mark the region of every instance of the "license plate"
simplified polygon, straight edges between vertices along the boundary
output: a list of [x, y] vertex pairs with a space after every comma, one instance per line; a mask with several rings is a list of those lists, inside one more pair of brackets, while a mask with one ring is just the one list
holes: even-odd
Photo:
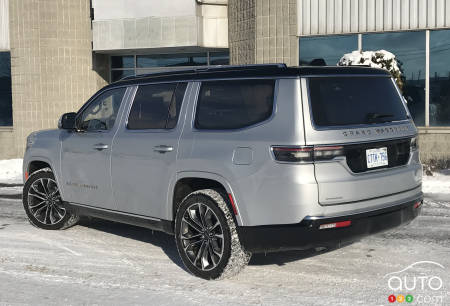
[[374, 168], [388, 165], [388, 162], [387, 147], [383, 147], [381, 148], [371, 149], [367, 149], [366, 152], [367, 168]]

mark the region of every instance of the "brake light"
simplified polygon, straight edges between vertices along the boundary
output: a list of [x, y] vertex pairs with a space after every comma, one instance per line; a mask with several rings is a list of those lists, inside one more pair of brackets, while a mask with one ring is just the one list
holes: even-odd
[[272, 146], [272, 151], [276, 160], [284, 162], [313, 162], [313, 147], [309, 146], [290, 147], [282, 146]]
[[347, 227], [351, 225], [351, 221], [349, 220], [345, 221], [342, 221], [333, 223], [325, 224], [320, 225], [319, 227], [320, 231], [321, 229], [325, 229], [338, 228]]
[[344, 156], [344, 146], [272, 146], [272, 151], [274, 155], [275, 160], [285, 162], [310, 162], [317, 161], [330, 160], [338, 156]]
[[344, 147], [342, 146], [315, 146], [314, 149], [314, 160], [316, 161], [325, 160], [329, 160], [334, 158], [338, 156], [343, 156], [344, 154]]

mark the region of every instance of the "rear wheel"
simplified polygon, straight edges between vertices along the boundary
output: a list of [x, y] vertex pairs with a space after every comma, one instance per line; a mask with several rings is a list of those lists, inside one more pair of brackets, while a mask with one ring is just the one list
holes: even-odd
[[236, 229], [236, 225], [224, 198], [219, 192], [211, 189], [206, 189], [194, 192], [187, 196], [180, 205], [177, 212], [175, 222], [175, 238], [179, 254], [185, 266], [192, 274], [205, 279], [213, 279], [229, 277], [236, 274], [248, 264], [251, 254], [242, 249]]
[[58, 186], [51, 169], [47, 168], [32, 174], [25, 183], [23, 191], [23, 205], [30, 222], [34, 226], [44, 229], [54, 230], [67, 228], [75, 224], [78, 220], [78, 216], [66, 210], [62, 205], [62, 201]]

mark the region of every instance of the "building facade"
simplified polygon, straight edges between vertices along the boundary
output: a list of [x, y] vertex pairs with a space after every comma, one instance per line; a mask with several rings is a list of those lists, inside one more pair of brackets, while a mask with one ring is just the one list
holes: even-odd
[[422, 156], [424, 162], [433, 160], [445, 163], [450, 160], [450, 0], [174, 0], [170, 1], [138, 0], [0, 0], [0, 159], [18, 157], [23, 154], [26, 135], [35, 130], [55, 127], [60, 114], [76, 110], [97, 90], [106, 84], [127, 76], [164, 70], [228, 64], [285, 63], [291, 66], [307, 65], [315, 59], [323, 59], [327, 65], [335, 65], [344, 54], [357, 50], [364, 51], [386, 50], [392, 52], [401, 61], [405, 84], [403, 93], [416, 123], [419, 127]]

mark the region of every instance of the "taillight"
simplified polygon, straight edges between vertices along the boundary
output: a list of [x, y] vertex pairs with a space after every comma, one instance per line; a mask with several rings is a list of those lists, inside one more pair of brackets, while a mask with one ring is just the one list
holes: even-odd
[[417, 137], [413, 137], [412, 139], [411, 137], [410, 146], [411, 151], [417, 151], [419, 147]]
[[308, 162], [330, 160], [336, 157], [344, 155], [344, 146], [272, 146], [272, 150], [275, 158], [275, 160], [283, 162]]
[[272, 150], [275, 158], [277, 161], [286, 162], [313, 162], [313, 147], [309, 146], [290, 147], [284, 146], [272, 146]]
[[344, 154], [344, 147], [342, 146], [315, 146], [314, 149], [314, 160], [317, 161], [326, 160], [330, 160], [336, 157], [345, 155]]

